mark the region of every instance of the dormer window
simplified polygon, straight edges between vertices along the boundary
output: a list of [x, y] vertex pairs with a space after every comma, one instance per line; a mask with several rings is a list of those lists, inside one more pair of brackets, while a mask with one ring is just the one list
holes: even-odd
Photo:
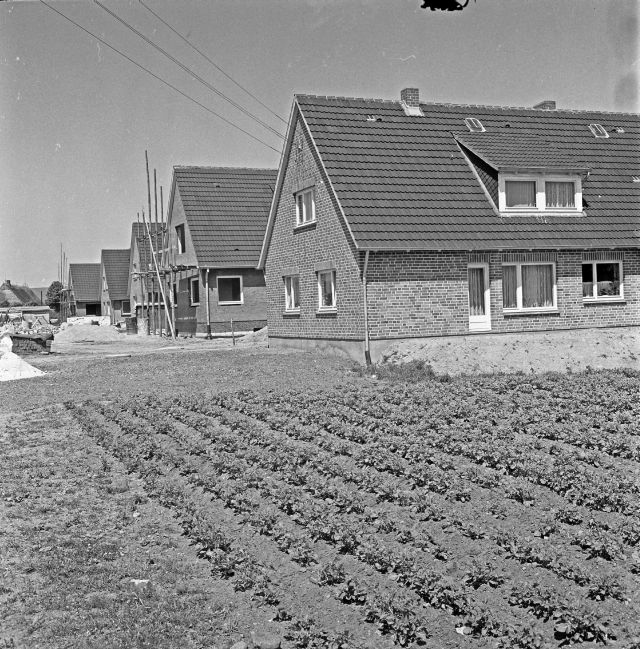
[[575, 183], [571, 181], [545, 181], [545, 200], [547, 209], [559, 209], [564, 208], [575, 209]]
[[582, 192], [580, 177], [553, 177], [541, 175], [522, 175], [512, 176], [505, 174], [500, 174], [498, 179], [499, 199], [499, 210], [506, 213], [559, 212], [580, 212], [582, 208]]
[[536, 181], [529, 181], [509, 180], [505, 182], [505, 195], [507, 208], [536, 208]]

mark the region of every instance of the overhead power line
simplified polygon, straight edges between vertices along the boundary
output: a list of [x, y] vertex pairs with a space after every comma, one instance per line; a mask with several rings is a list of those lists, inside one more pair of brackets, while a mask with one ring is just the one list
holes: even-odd
[[101, 8], [128, 29], [138, 36], [155, 49], [210, 90], [228, 102], [233, 106], [271, 132], [277, 136], [284, 140], [285, 136], [255, 115], [243, 106], [220, 91], [184, 64], [131, 25], [108, 8], [98, 0], [93, 2]]
[[42, 4], [81, 30], [106, 46], [133, 64], [182, 96], [246, 135], [277, 153], [281, 152], [277, 149], [211, 109], [168, 82], [121, 51], [67, 16], [53, 7], [44, 0], [39, 0]]
[[263, 102], [246, 88], [239, 83], [208, 56], [185, 37], [147, 5], [143, 0], [139, 0], [140, 4], [153, 15], [171, 31], [181, 39], [233, 83], [279, 120], [286, 125], [287, 121]]

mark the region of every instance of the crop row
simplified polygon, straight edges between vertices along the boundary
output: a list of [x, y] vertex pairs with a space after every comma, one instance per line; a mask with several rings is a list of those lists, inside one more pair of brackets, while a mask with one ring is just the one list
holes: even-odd
[[[574, 454], [559, 450], [551, 461], [544, 459], [534, 445], [526, 446], [521, 439], [516, 441], [513, 431], [495, 421], [476, 421], [477, 417], [457, 418], [456, 414], [448, 413], [446, 417], [421, 416], [413, 411], [420, 409], [410, 404], [396, 405], [384, 402], [387, 390], [376, 403], [378, 417], [373, 417], [367, 412], [361, 412], [362, 405], [349, 407], [351, 400], [341, 393], [325, 393], [311, 397], [303, 394], [271, 396], [266, 402], [247, 393], [237, 397], [227, 397], [226, 402], [231, 406], [246, 412], [248, 401], [253, 407], [252, 415], [271, 423], [294, 420], [304, 425], [315, 425], [330, 431], [343, 438], [363, 444], [391, 464], [390, 456], [405, 458], [413, 462], [434, 462], [434, 452], [441, 452], [455, 458], [463, 457], [482, 467], [488, 467], [509, 476], [523, 478], [534, 484], [548, 489], [574, 503], [595, 510], [621, 513], [640, 520], [640, 487], [633, 481], [581, 468]], [[273, 415], [273, 408], [277, 408], [278, 414]]]
[[[319, 513], [316, 508], [312, 513], [309, 520], [312, 521], [318, 518]], [[532, 561], [531, 556], [524, 556], [523, 558], [526, 563]], [[270, 464], [274, 459], [270, 459], [266, 461], [267, 465], [273, 468]], [[258, 432], [254, 428], [250, 433], [255, 436]], [[173, 409], [174, 415], [181, 409], [174, 408]], [[383, 566], [385, 562], [381, 562], [378, 558], [378, 563]], [[301, 515], [297, 510], [294, 513], [294, 515]], [[328, 512], [324, 514], [325, 517], [332, 514]], [[344, 530], [344, 524], [340, 524], [340, 528]], [[282, 493], [277, 497], [282, 500]], [[192, 424], [195, 422], [191, 418], [190, 423]], [[606, 590], [600, 589], [600, 592], [606, 592]], [[273, 439], [271, 439], [270, 442], [273, 443]], [[289, 453], [287, 451], [287, 456]]]
[[[136, 472], [142, 478], [145, 490], [162, 504], [174, 511], [185, 533], [199, 548], [198, 555], [211, 563], [213, 576], [231, 579], [235, 590], [240, 591], [252, 590], [256, 599], [263, 605], [274, 607], [280, 605], [273, 619], [286, 625], [285, 637], [293, 641], [295, 647], [314, 647], [318, 649], [364, 649], [364, 645], [351, 638], [348, 633], [338, 633], [322, 628], [308, 615], [294, 614], [300, 600], [291, 593], [291, 583], [285, 590], [279, 585], [277, 575], [270, 575], [260, 555], [248, 549], [260, 545], [248, 538], [238, 538], [237, 526], [219, 523], [224, 518], [208, 498], [200, 496], [194, 489], [194, 475], [184, 471], [189, 455], [174, 455], [152, 435], [140, 435], [142, 430], [138, 422], [117, 426], [116, 432], [104, 421], [92, 407], [67, 404], [85, 431], [122, 461], [130, 472]], [[402, 646], [406, 646], [409, 641], [428, 637], [428, 633], [414, 612], [402, 609], [402, 603], [382, 592], [374, 592], [368, 598], [365, 617], [372, 621], [386, 620], [386, 631]], [[279, 538], [279, 545], [293, 560], [297, 559], [295, 548], [300, 539], [288, 531], [278, 530], [283, 534]], [[233, 511], [244, 511], [242, 490], [238, 490], [234, 501], [233, 493], [227, 492], [225, 506]], [[356, 582], [352, 581], [343, 588], [335, 591], [335, 600], [342, 602]], [[394, 610], [403, 616], [392, 622], [390, 615]], [[120, 425], [125, 423], [125, 417], [115, 416]], [[317, 599], [327, 605], [326, 598], [318, 594]], [[234, 534], [229, 534], [228, 527], [234, 527]], [[307, 582], [305, 590], [315, 586]], [[408, 629], [414, 629], [413, 637], [408, 633]], [[325, 580], [324, 584], [335, 583]]]

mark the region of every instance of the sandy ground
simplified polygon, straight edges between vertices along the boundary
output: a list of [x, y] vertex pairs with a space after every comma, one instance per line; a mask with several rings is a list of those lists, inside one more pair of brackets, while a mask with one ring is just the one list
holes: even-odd
[[596, 369], [629, 368], [640, 370], [640, 327], [621, 327], [608, 329], [591, 329], [551, 332], [531, 332], [524, 334], [510, 334], [463, 336], [398, 343], [384, 355], [383, 362], [403, 363], [415, 359], [426, 360], [436, 373], [458, 374], [462, 373], [511, 372], [581, 371], [589, 368]]
[[175, 340], [165, 336], [141, 335], [128, 335], [111, 326], [78, 325], [67, 328], [56, 334], [51, 349], [53, 355], [68, 357], [91, 356], [135, 355], [182, 349], [196, 349], [200, 350], [227, 349], [233, 347], [232, 338], [216, 338], [208, 340], [203, 337], [179, 337]]

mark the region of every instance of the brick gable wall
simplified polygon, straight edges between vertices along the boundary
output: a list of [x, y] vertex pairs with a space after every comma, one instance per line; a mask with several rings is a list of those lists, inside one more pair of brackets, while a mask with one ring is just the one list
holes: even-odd
[[[359, 258], [323, 170], [303, 125], [298, 119], [284, 177], [265, 266], [268, 306], [269, 338], [307, 338], [364, 340], [364, 329], [361, 273]], [[336, 296], [337, 310], [335, 314], [319, 315], [316, 265], [331, 261], [336, 267]], [[316, 223], [297, 229], [294, 192], [311, 183], [315, 186]], [[300, 315], [285, 315], [285, 300], [283, 274], [293, 268], [299, 269], [300, 293]]]

